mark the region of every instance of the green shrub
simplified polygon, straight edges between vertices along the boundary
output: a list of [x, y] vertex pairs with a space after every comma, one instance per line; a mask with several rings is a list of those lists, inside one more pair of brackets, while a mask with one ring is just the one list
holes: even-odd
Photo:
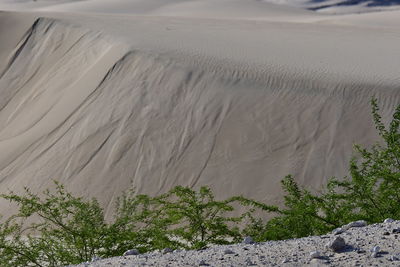
[[19, 206], [19, 212], [6, 220], [0, 227], [0, 258], [1, 266], [56, 266], [79, 263], [90, 260], [95, 257], [105, 257], [118, 256], [130, 249], [135, 248], [142, 252], [166, 248], [176, 249], [180, 248], [189, 249], [197, 249], [205, 247], [211, 244], [227, 244], [239, 241], [242, 237], [240, 226], [244, 218], [249, 217], [249, 210], [240, 216], [228, 216], [230, 212], [234, 211], [234, 205], [240, 205], [246, 201], [245, 206], [253, 202], [241, 197], [237, 197], [221, 201], [217, 201], [209, 188], [203, 187], [198, 191], [179, 186], [167, 193], [157, 197], [150, 197], [146, 195], [136, 195], [131, 191], [125, 193], [118, 200], [114, 220], [110, 223], [105, 222], [103, 211], [96, 200], [87, 201], [82, 198], [73, 196], [65, 190], [63, 186], [57, 183], [55, 193], [45, 190], [42, 198], [26, 189], [24, 197], [13, 193], [1, 196]]
[[400, 134], [399, 130], [400, 122], [400, 104], [393, 114], [393, 118], [388, 127], [385, 127], [381, 120], [376, 99], [372, 99], [371, 103], [374, 122], [380, 136], [384, 140], [384, 145], [376, 144], [369, 150], [358, 145], [354, 146], [361, 158], [360, 162], [354, 159], [350, 162], [350, 173], [351, 179], [342, 182], [338, 181], [332, 181], [338, 188], [344, 190], [345, 196], [350, 202], [346, 203], [354, 209], [350, 210], [358, 217], [372, 223], [381, 221], [389, 217], [400, 219]]
[[[48, 190], [44, 192], [44, 197], [40, 198], [26, 189], [26, 196], [21, 196], [11, 193], [2, 197], [18, 205], [20, 211], [6, 220], [0, 227], [0, 261], [2, 266], [56, 266], [74, 263], [78, 263], [89, 260], [96, 255], [101, 255], [107, 248], [104, 242], [108, 232], [108, 227], [104, 221], [103, 212], [96, 200], [84, 201], [80, 198], [74, 197], [65, 191], [63, 185], [57, 184], [56, 192], [52, 193]], [[35, 222], [27, 223], [33, 217]]]
[[260, 232], [255, 233], [258, 240], [270, 240], [294, 238], [322, 234], [355, 220], [365, 220], [370, 223], [376, 223], [381, 222], [386, 218], [400, 219], [400, 134], [399, 130], [400, 122], [400, 105], [396, 108], [389, 126], [385, 127], [381, 120], [377, 101], [374, 97], [371, 101], [373, 121], [380, 136], [383, 140], [383, 144], [376, 144], [369, 149], [364, 148], [359, 145], [353, 146], [358, 157], [353, 157], [350, 162], [350, 176], [341, 180], [331, 179], [328, 183], [323, 193], [319, 195], [313, 194], [309, 191], [298, 186], [291, 175], [282, 180], [282, 186], [286, 193], [285, 200], [285, 208], [278, 211], [279, 215], [267, 222]]
[[[228, 244], [234, 242], [238, 242], [242, 237], [241, 232], [239, 227], [246, 216], [247, 218], [248, 211], [239, 216], [229, 216], [234, 210], [237, 205], [246, 205], [244, 201], [252, 202], [242, 197], [236, 197], [221, 201], [216, 200], [211, 190], [206, 187], [202, 187], [197, 191], [181, 186], [177, 186], [169, 192], [158, 197], [150, 198], [147, 196], [136, 196], [133, 194], [124, 195], [119, 201], [118, 217], [117, 222], [122, 221], [121, 225], [126, 225], [124, 231], [131, 232], [135, 232], [144, 231], [149, 239], [142, 243], [149, 245], [143, 250], [149, 250], [165, 248], [175, 248], [198, 249], [205, 247], [211, 244]], [[138, 206], [138, 202], [139, 199], [143, 201]]]

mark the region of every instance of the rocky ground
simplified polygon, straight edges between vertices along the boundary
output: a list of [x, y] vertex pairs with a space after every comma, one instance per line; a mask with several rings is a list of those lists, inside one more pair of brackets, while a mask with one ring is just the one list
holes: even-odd
[[136, 255], [127, 254], [137, 254], [137, 250], [128, 251], [125, 256], [96, 260], [78, 265], [80, 267], [89, 266], [93, 267], [108, 266], [322, 266], [326, 265], [335, 266], [400, 266], [400, 221], [387, 220], [383, 223], [366, 226], [364, 221], [355, 222], [342, 227], [326, 235], [279, 241], [272, 241], [261, 243], [253, 243], [251, 238], [246, 238], [242, 244], [223, 246], [214, 246], [207, 249], [194, 251], [174, 251], [167, 249], [160, 251]]

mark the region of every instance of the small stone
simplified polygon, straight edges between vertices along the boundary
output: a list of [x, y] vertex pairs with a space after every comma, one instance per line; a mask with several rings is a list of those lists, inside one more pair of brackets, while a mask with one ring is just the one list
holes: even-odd
[[129, 256], [138, 255], [141, 253], [136, 249], [132, 249], [127, 251], [122, 255], [125, 256]]
[[390, 233], [386, 231], [382, 234], [385, 235], [390, 235]]
[[388, 218], [384, 220], [384, 223], [393, 223], [395, 220], [391, 218]]
[[341, 237], [337, 237], [327, 245], [329, 249], [333, 250], [335, 252], [339, 252], [345, 249], [346, 245], [345, 240]]
[[389, 258], [390, 261], [400, 261], [400, 255], [391, 255]]
[[246, 236], [243, 241], [244, 244], [254, 244], [254, 242], [252, 238], [253, 237], [247, 236]]
[[377, 258], [378, 256], [378, 252], [372, 252], [371, 257], [373, 258]]
[[284, 263], [288, 263], [290, 261], [286, 258], [284, 258], [281, 263], [283, 264]]
[[346, 231], [344, 230], [346, 229], [341, 228], [337, 228], [333, 230], [332, 233], [332, 234], [336, 235], [341, 234]]
[[380, 246], [374, 246], [371, 250], [371, 252], [374, 252], [379, 253], [380, 251]]
[[246, 265], [249, 266], [254, 266], [255, 264], [250, 260], [252, 259], [248, 258], [245, 260]]
[[400, 233], [400, 228], [396, 228], [398, 229], [394, 229], [393, 228], [392, 233], [396, 234]]
[[344, 226], [345, 229], [349, 229], [355, 227], [363, 227], [367, 226], [367, 222], [363, 220], [359, 220], [359, 221], [352, 222]]
[[356, 248], [356, 253], [361, 254], [366, 253], [366, 251], [362, 249], [358, 248], [357, 250]]
[[203, 260], [202, 259], [199, 263], [199, 266], [209, 266], [209, 264], [208, 264]]
[[170, 248], [164, 248], [162, 252], [164, 254], [166, 254], [174, 252], [174, 250]]
[[235, 254], [235, 252], [230, 249], [225, 249], [224, 252], [224, 254]]
[[320, 258], [321, 256], [321, 252], [317, 251], [313, 251], [311, 252], [310, 253], [310, 258], [312, 259], [316, 258]]

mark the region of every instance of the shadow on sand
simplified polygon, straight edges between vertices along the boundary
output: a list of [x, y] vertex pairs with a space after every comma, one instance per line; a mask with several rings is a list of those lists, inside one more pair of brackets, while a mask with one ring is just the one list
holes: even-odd
[[400, 0], [345, 0], [335, 4], [328, 4], [324, 5], [325, 0], [310, 0], [310, 3], [322, 3], [320, 4], [322, 5], [314, 7], [308, 9], [313, 10], [317, 10], [331, 7], [340, 6], [348, 6], [361, 4], [366, 3], [366, 6], [370, 7], [389, 6], [396, 5], [400, 5]]

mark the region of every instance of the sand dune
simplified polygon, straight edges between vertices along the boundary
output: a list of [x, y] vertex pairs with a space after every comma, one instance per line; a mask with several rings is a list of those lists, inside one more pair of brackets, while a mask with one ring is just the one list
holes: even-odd
[[[394, 26], [400, 22], [397, 11], [375, 14], [326, 16], [299, 9], [254, 1], [178, 1], [123, 1], [93, 0], [59, 4], [40, 2], [34, 12], [0, 12], [0, 191], [20, 191], [24, 185], [36, 192], [52, 185], [51, 179], [59, 180], [76, 193], [97, 197], [105, 207], [110, 207], [123, 190], [133, 186], [139, 193], [160, 194], [176, 185], [195, 186], [210, 185], [219, 198], [239, 194], [272, 203], [280, 203], [282, 194], [279, 183], [283, 176], [292, 172], [300, 183], [317, 190], [330, 176], [345, 176], [353, 142], [370, 144], [378, 140], [370, 116], [368, 101], [373, 95], [379, 98], [384, 119], [388, 120], [395, 105], [400, 104], [400, 29]], [[27, 9], [23, 4], [13, 4], [14, 9]], [[0, 213], [7, 214], [6, 205], [2, 203]], [[7, 6], [2, 1], [0, 8]]]
[[329, 14], [336, 14], [357, 13], [379, 11], [384, 11], [396, 9], [399, 9], [400, 1], [398, 0], [263, 0], [263, 1], [277, 4], [288, 5], [310, 10], [316, 11], [320, 13]]
[[[110, 13], [145, 14], [149, 13], [158, 14], [181, 14], [193, 16], [201, 15], [206, 17], [217, 15], [220, 17], [236, 15], [240, 17], [250, 13], [252, 17], [259, 16], [271, 16], [275, 17], [283, 12], [288, 12], [305, 13], [304, 9], [324, 14], [337, 14], [360, 13], [378, 11], [396, 10], [400, 8], [400, 0], [291, 0], [189, 0], [116, 0], [112, 1], [106, 0], [0, 0], [1, 9], [14, 10], [45, 10], [60, 11]], [[303, 8], [303, 12], [299, 11]]]

